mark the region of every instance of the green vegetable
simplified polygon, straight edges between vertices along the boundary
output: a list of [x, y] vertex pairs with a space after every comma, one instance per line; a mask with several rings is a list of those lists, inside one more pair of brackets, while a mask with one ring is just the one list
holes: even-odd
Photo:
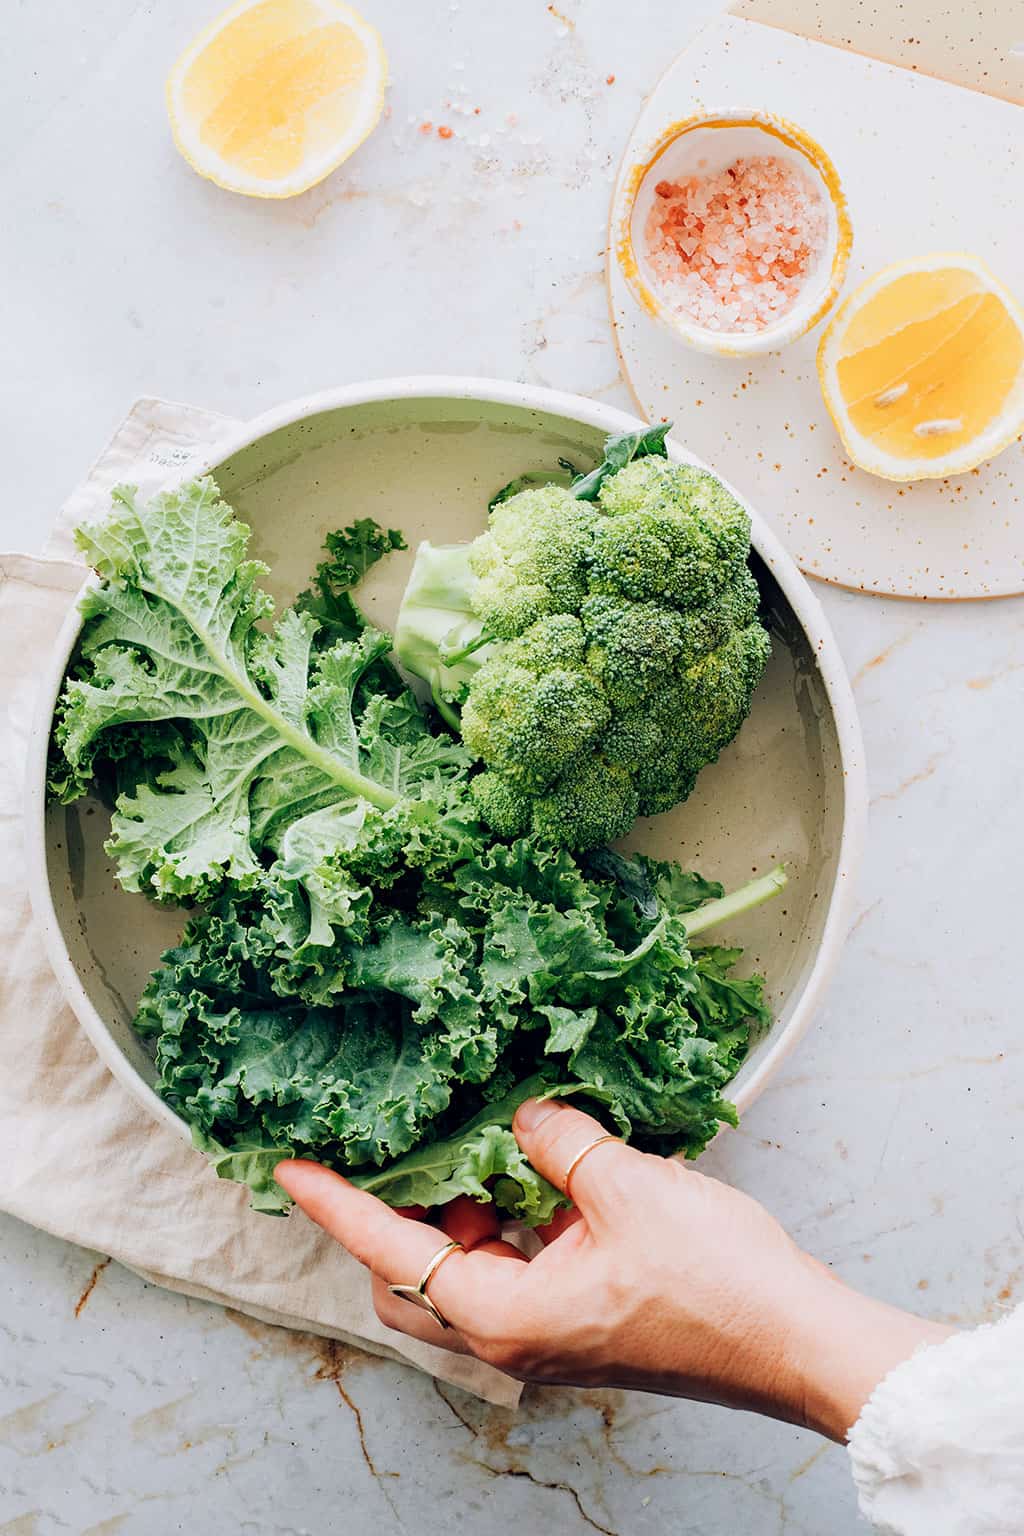
[[326, 559], [317, 565], [311, 588], [298, 596], [293, 605], [298, 611], [311, 613], [320, 623], [319, 637], [321, 644], [340, 639], [355, 639], [367, 627], [365, 619], [351, 595], [370, 569], [389, 553], [408, 548], [404, 537], [399, 530], [383, 530], [371, 519], [363, 518], [342, 530], [328, 533], [325, 542]]
[[[140, 507], [129, 489], [115, 492], [115, 511], [104, 524], [79, 528], [76, 540], [102, 580], [83, 603], [84, 622], [76, 675], [68, 681], [58, 709], [51, 788], [65, 801], [82, 792], [95, 773], [97, 754], [117, 757], [127, 726], [135, 743], [141, 725], [159, 725], [159, 754], [142, 760], [137, 783], [117, 796], [108, 849], [124, 887], [164, 898], [208, 898], [227, 877], [244, 889], [259, 883], [266, 854], [277, 854], [299, 880], [318, 863], [321, 845], [387, 836], [401, 846], [406, 797], [413, 788], [437, 823], [466, 796], [466, 753], [449, 739], [433, 736], [409, 695], [365, 694], [364, 684], [391, 686], [380, 667], [390, 648], [389, 638], [364, 626], [356, 637], [317, 646], [324, 622], [309, 609], [291, 609], [268, 631], [273, 602], [255, 583], [266, 567], [247, 558], [248, 531], [219, 499], [208, 478]], [[311, 888], [310, 901], [333, 898]]]
[[596, 499], [605, 481], [635, 459], [651, 456], [667, 458], [666, 439], [672, 424], [664, 423], [644, 430], [609, 437], [606, 441], [602, 462], [586, 475], [575, 477], [572, 482], [573, 493], [577, 498], [592, 501]]
[[435, 704], [485, 770], [472, 781], [479, 812], [500, 837], [532, 832], [549, 841], [583, 850], [625, 835], [637, 816], [663, 812], [688, 796], [702, 767], [714, 760], [740, 729], [770, 652], [768, 636], [758, 619], [759, 591], [748, 566], [750, 522], [739, 502], [708, 472], [664, 459], [666, 426], [609, 440], [601, 467], [571, 484], [521, 490], [492, 504], [489, 529], [468, 545], [419, 548], [398, 619], [394, 650], [407, 670], [428, 681]]
[[187, 1120], [222, 1175], [252, 1182], [262, 1210], [286, 1205], [271, 1176], [275, 1161], [287, 1155], [317, 1156], [395, 1204], [439, 1204], [463, 1192], [491, 1199], [526, 1221], [547, 1219], [558, 1197], [527, 1165], [509, 1129], [515, 1106], [530, 1093], [573, 1093], [602, 1107], [624, 1135], [696, 1154], [733, 1111], [722, 1092], [745, 1054], [751, 1028], [768, 1023], [762, 981], [731, 976], [740, 951], [692, 948], [689, 935], [770, 896], [785, 883], [780, 871], [725, 899], [719, 886], [651, 860], [603, 853], [585, 866], [564, 850], [542, 849], [534, 841], [492, 846], [412, 881], [395, 904], [375, 892], [359, 923], [341, 930], [324, 966], [314, 972], [297, 969], [272, 888], [224, 896], [192, 921], [142, 995], [136, 1025], [155, 1044], [161, 1094]]
[[[69, 801], [95, 781], [115, 794], [108, 848], [123, 886], [159, 899], [200, 905], [142, 993], [135, 1024], [154, 1049], [160, 1090], [222, 1175], [249, 1183], [257, 1210], [285, 1209], [272, 1169], [283, 1156], [315, 1156], [393, 1203], [440, 1203], [467, 1192], [533, 1223], [547, 1219], [561, 1198], [526, 1162], [509, 1129], [516, 1105], [529, 1093], [577, 1095], [640, 1145], [695, 1154], [735, 1111], [723, 1094], [755, 1031], [769, 1022], [761, 978], [736, 977], [740, 950], [693, 945], [694, 935], [770, 896], [785, 880], [778, 871], [725, 898], [719, 885], [665, 863], [599, 849], [583, 856], [553, 845], [565, 836], [494, 838], [477, 814], [484, 780], [518, 795], [510, 777], [474, 774], [469, 751], [431, 723], [391, 666], [387, 639], [367, 625], [350, 592], [366, 567], [402, 541], [363, 520], [331, 538], [311, 588], [276, 620], [243, 528], [206, 479], [144, 504], [120, 490], [110, 519], [77, 535], [99, 578], [84, 604], [84, 631], [57, 710], [52, 748], [52, 793]], [[564, 813], [579, 844], [602, 787], [569, 759], [560, 784], [578, 786]], [[546, 615], [535, 655], [565, 651], [576, 616]], [[591, 681], [589, 708], [610, 732], [612, 689]], [[581, 649], [581, 675], [597, 678]]]

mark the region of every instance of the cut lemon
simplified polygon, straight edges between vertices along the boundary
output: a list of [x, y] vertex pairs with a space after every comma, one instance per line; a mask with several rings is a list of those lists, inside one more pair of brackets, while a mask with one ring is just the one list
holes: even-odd
[[825, 402], [851, 459], [863, 469], [889, 479], [910, 480], [962, 474], [1001, 451], [1024, 430], [1024, 312], [980, 260], [965, 254], [940, 253], [890, 266], [869, 279], [845, 301], [820, 340], [818, 370]]
[[179, 149], [196, 171], [227, 189], [264, 198], [288, 197], [314, 186], [345, 160], [372, 131], [381, 115], [387, 68], [380, 35], [352, 8], [335, 0], [239, 0], [193, 41], [171, 70], [166, 90], [173, 134]]

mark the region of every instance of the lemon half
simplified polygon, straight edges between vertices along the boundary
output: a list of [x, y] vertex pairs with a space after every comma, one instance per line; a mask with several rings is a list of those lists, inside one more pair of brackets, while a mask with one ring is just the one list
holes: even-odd
[[229, 190], [265, 198], [286, 198], [314, 186], [346, 159], [372, 131], [382, 111], [388, 64], [379, 34], [352, 8], [335, 0], [239, 0], [195, 39], [173, 67], [167, 83], [168, 109], [176, 145], [197, 172]]
[[1024, 430], [1024, 312], [979, 259], [963, 253], [940, 253], [889, 266], [864, 283], [846, 300], [821, 338], [818, 350], [818, 370], [825, 402], [851, 459], [863, 469], [889, 479], [908, 480], [943, 477], [966, 472], [1001, 451]]

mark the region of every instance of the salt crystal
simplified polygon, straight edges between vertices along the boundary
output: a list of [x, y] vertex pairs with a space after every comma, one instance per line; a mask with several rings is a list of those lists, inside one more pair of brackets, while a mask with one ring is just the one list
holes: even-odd
[[675, 309], [717, 330], [725, 323], [744, 330], [762, 329], [794, 306], [802, 288], [824, 249], [827, 233], [826, 210], [819, 190], [799, 168], [770, 156], [740, 157], [722, 172], [658, 183], [645, 230], [650, 264]]

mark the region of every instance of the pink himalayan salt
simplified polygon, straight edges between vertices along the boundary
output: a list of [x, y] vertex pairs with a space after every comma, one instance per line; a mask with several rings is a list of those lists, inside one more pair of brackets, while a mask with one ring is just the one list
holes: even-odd
[[658, 183], [645, 230], [650, 267], [674, 309], [706, 329], [753, 333], [782, 317], [792, 307], [824, 250], [827, 234], [826, 209], [819, 189], [802, 170], [773, 156], [740, 157], [720, 173]]

